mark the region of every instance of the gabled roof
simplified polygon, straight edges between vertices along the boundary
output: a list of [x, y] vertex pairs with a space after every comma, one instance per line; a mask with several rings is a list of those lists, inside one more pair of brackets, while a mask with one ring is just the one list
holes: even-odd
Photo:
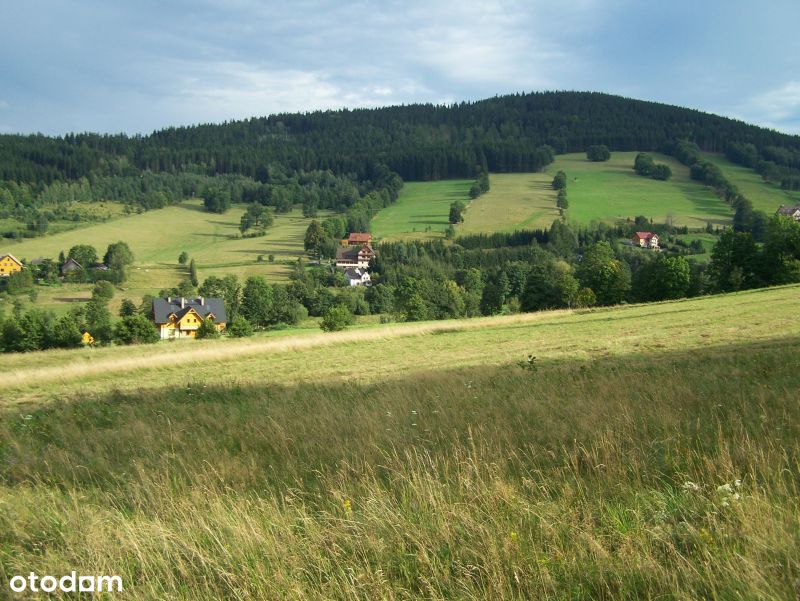
[[77, 261], [73, 258], [69, 257], [61, 266], [60, 268], [63, 272], [69, 265], [73, 265], [75, 266], [79, 269], [83, 269], [83, 266]]
[[800, 206], [789, 206], [781, 205], [776, 214], [782, 215], [791, 216], [796, 212], [800, 211]]
[[20, 261], [10, 253], [0, 255], [0, 260], [7, 257], [19, 265], [22, 266], [22, 262]]
[[345, 269], [344, 273], [346, 278], [351, 279], [362, 279], [367, 272], [358, 268], [354, 268], [350, 267], [350, 268]]
[[651, 232], [635, 232], [635, 237], [647, 240], [657, 235]]
[[153, 300], [153, 319], [156, 324], [168, 323], [170, 315], [174, 314], [178, 320], [182, 319], [189, 311], [194, 310], [203, 320], [212, 315], [216, 323], [227, 323], [227, 316], [222, 299], [216, 298], [199, 298], [189, 299], [177, 297], [171, 297], [167, 298], [157, 298]]
[[372, 238], [371, 234], [362, 232], [351, 232], [348, 237], [348, 242], [352, 244], [369, 243]]

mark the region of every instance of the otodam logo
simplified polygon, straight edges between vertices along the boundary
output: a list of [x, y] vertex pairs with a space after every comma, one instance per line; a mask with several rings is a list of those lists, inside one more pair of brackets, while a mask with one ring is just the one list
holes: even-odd
[[28, 576], [16, 575], [10, 579], [9, 586], [12, 592], [16, 593], [31, 592], [35, 593], [72, 592], [87, 593], [104, 592], [122, 592], [123, 586], [121, 576], [94, 576], [78, 575], [75, 570], [70, 573], [60, 577], [49, 575], [39, 576], [31, 571]]

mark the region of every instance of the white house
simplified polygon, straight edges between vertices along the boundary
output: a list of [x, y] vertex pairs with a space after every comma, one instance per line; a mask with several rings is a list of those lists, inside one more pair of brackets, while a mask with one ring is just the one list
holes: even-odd
[[365, 269], [355, 268], [347, 268], [344, 272], [345, 278], [349, 286], [365, 286], [371, 284], [371, 278], [369, 273]]

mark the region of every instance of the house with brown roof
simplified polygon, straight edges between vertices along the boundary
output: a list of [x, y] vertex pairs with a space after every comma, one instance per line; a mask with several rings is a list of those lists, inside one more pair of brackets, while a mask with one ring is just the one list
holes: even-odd
[[659, 238], [657, 234], [650, 232], [635, 232], [632, 238], [632, 242], [634, 245], [639, 247], [657, 250], [659, 249]]
[[336, 267], [346, 269], [352, 267], [366, 269], [369, 265], [370, 260], [375, 256], [375, 252], [370, 245], [365, 244], [360, 247], [352, 246], [342, 247], [338, 247], [336, 253]]
[[354, 246], [371, 245], [372, 237], [370, 233], [360, 232], [353, 232], [349, 234], [347, 239], [342, 241], [343, 245], [350, 246]]

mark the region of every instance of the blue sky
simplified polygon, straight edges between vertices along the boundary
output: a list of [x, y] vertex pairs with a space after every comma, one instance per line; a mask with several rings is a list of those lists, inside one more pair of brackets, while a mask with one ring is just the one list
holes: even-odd
[[419, 102], [445, 103], [534, 90], [594, 90], [697, 108], [800, 134], [800, 4], [799, 0], [655, 2], [645, 0], [453, 1], [426, 0], [341, 2], [324, 0], [285, 2], [245, 0], [85, 0], [81, 2], [45, 0], [0, 1], [0, 132], [41, 132], [54, 135], [74, 131], [145, 133], [167, 126], [222, 121], [274, 113]]

